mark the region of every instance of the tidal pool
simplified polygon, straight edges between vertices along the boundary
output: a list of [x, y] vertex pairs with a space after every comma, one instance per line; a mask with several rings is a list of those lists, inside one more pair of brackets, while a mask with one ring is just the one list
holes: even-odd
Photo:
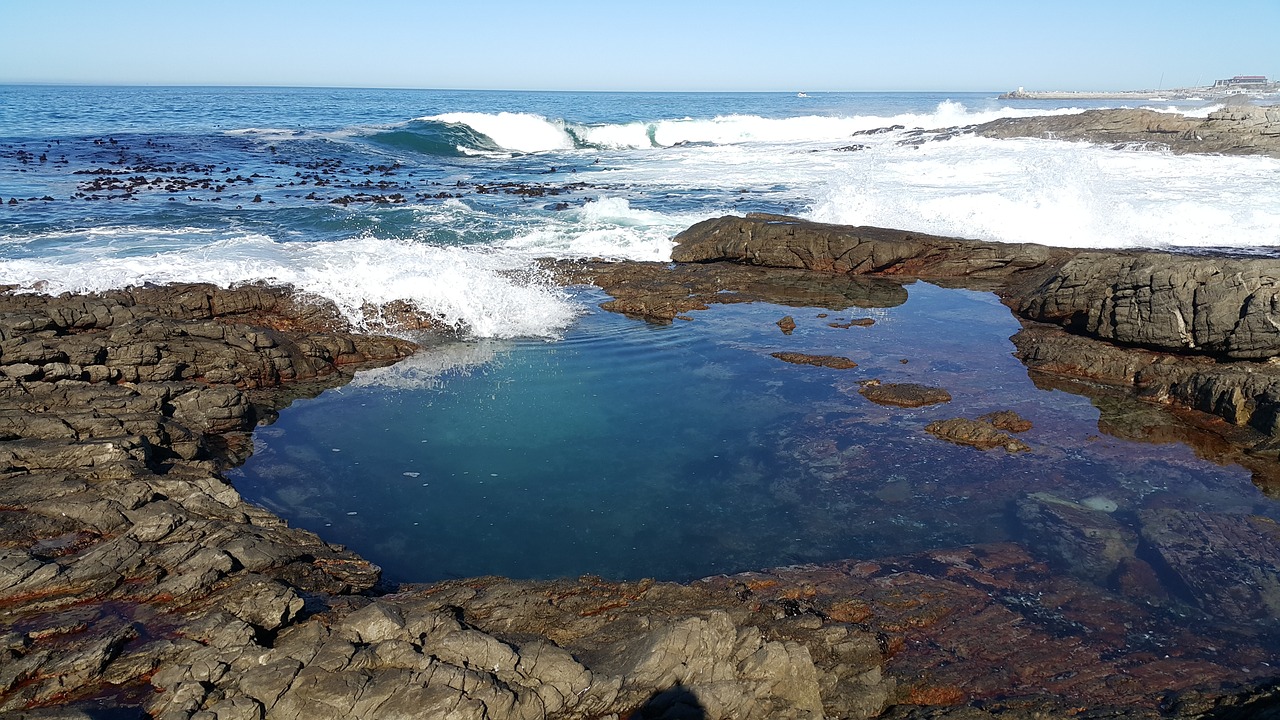
[[[1241, 468], [1203, 461], [1186, 445], [1133, 442], [1100, 432], [1100, 408], [1084, 396], [1038, 388], [1012, 353], [1018, 322], [991, 294], [914, 284], [897, 307], [829, 309], [752, 303], [717, 305], [665, 327], [595, 309], [597, 291], [579, 290], [586, 313], [562, 340], [452, 343], [432, 348], [397, 366], [361, 374], [353, 384], [295, 404], [255, 434], [255, 454], [230, 477], [244, 496], [382, 566], [389, 580], [418, 582], [491, 574], [520, 578], [579, 576], [681, 580], [791, 564], [878, 557], [985, 542], [1022, 542], [1062, 572], [1123, 591], [1138, 564], [1182, 595], [1172, 601], [1193, 608], [1214, 604], [1178, 578], [1178, 556], [1161, 556], [1172, 523], [1170, 512], [1247, 522], [1269, 533], [1278, 510]], [[983, 451], [947, 443], [924, 431], [931, 421], [1013, 409], [1035, 426], [1019, 436], [1030, 452]], [[952, 402], [913, 409], [879, 406], [858, 395], [860, 380], [934, 385], [950, 391]], [[788, 364], [769, 355], [777, 350], [846, 356], [859, 365], [847, 370]], [[1275, 585], [1273, 560], [1235, 547], [1224, 564]], [[863, 316], [876, 320], [871, 326], [830, 327]], [[788, 314], [798, 327], [788, 336], [775, 323]]]

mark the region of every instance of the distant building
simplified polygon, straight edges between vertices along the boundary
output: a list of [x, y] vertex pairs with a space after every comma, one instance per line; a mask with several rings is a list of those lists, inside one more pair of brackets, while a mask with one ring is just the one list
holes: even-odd
[[1218, 80], [1214, 82], [1214, 87], [1231, 87], [1244, 86], [1267, 85], [1269, 80], [1264, 76], [1243, 76], [1239, 75], [1228, 79]]

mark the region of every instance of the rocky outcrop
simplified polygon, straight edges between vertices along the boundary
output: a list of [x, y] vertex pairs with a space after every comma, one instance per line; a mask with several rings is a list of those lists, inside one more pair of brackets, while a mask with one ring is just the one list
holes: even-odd
[[1009, 301], [1015, 311], [1024, 318], [1061, 325], [1072, 332], [1124, 344], [1180, 353], [1190, 352], [1234, 359], [1263, 359], [1280, 355], [1280, 260], [1181, 256], [1163, 253], [1080, 252], [1036, 287], [1019, 287]]
[[249, 430], [290, 397], [279, 385], [317, 388], [349, 376], [349, 368], [400, 359], [416, 348], [404, 340], [351, 334], [330, 308], [297, 301], [288, 290], [253, 287], [228, 290], [205, 286], [176, 286], [80, 297], [0, 296], [0, 628], [0, 711], [50, 704], [140, 684], [155, 670], [211, 643], [242, 642], [292, 623], [311, 597], [367, 591], [378, 583], [379, 568], [244, 501], [216, 471], [247, 452]]
[[[411, 342], [354, 333], [331, 308], [280, 289], [180, 286], [76, 297], [0, 296], [0, 716], [114, 715], [188, 719], [435, 716], [464, 718], [729, 717], [1033, 717], [1121, 706], [1132, 717], [1196, 717], [1273, 702], [1268, 649], [1248, 639], [1223, 644], [1162, 610], [1174, 595], [1194, 607], [1225, 607], [1241, 623], [1277, 603], [1275, 525], [1244, 515], [1214, 515], [1157, 506], [1121, 513], [1105, 497], [1071, 501], [1033, 492], [1010, 511], [1038, 553], [1012, 544], [992, 544], [712, 578], [689, 584], [579, 580], [525, 582], [480, 577], [426, 586], [382, 587], [377, 567], [244, 501], [219, 473], [249, 452], [248, 431], [292, 399], [345, 380], [353, 367], [394, 361], [415, 349]], [[1106, 294], [1094, 285], [1073, 295], [1071, 278], [1088, 276], [1074, 251], [829, 228], [810, 238], [808, 223], [769, 216], [700, 229], [710, 243], [688, 257], [729, 252], [740, 264], [553, 264], [565, 282], [598, 282], [618, 297], [613, 309], [664, 323], [707, 303], [766, 299], [807, 307], [892, 307], [907, 298], [901, 282], [916, 276], [999, 291], [1011, 306], [1044, 313], [1015, 339], [1034, 377], [1071, 377], [1136, 387], [1150, 399], [1208, 409], [1238, 424], [1275, 433], [1279, 398], [1268, 363], [1222, 360], [1226, 352], [1265, 345], [1266, 330], [1223, 326], [1215, 306], [1219, 284], [1211, 271], [1193, 275], [1208, 288], [1191, 292], [1191, 317], [1202, 311], [1204, 332], [1178, 355], [1128, 345], [1158, 345], [1151, 337], [1094, 339], [1124, 327], [1074, 300]], [[1152, 313], [1133, 326], [1154, 325], [1185, 297], [1170, 289], [1171, 299], [1149, 302], [1141, 289], [1131, 294]], [[1176, 632], [1187, 655], [1157, 657], [1146, 642]], [[1227, 562], [1209, 569], [1190, 547], [1206, 543], [1228, 548]], [[402, 306], [384, 313], [409, 327], [432, 325]], [[1017, 433], [1021, 418], [991, 414], [980, 422]], [[1224, 295], [1223, 303], [1262, 303], [1261, 284], [1246, 296]], [[1277, 466], [1265, 442], [1250, 451], [1261, 467]], [[1053, 573], [1036, 556], [1046, 556], [1073, 572]], [[1040, 291], [1057, 299], [1034, 306]]]
[[[269, 717], [390, 717], [405, 716], [476, 718], [588, 718], [639, 711], [646, 717], [667, 717], [677, 705], [695, 703], [703, 718], [822, 718], [825, 712], [856, 718], [874, 717], [892, 696], [895, 684], [879, 672], [883, 654], [875, 634], [836, 620], [802, 625], [752, 610], [729, 590], [647, 582], [623, 584], [584, 580], [536, 583], [481, 579], [440, 585], [366, 601], [355, 611], [331, 612], [282, 632], [270, 648], [211, 648], [193, 665], [173, 666], [156, 674], [151, 682], [164, 690], [149, 706], [153, 715], [164, 716], [185, 700], [181, 689], [196, 682], [200, 707], [248, 706]], [[212, 678], [201, 675], [211, 665], [222, 669]]]
[[1261, 107], [1245, 104], [1231, 104], [1209, 114], [1206, 119], [1141, 109], [1109, 109], [1091, 110], [1076, 114], [998, 119], [972, 128], [973, 132], [983, 137], [1000, 138], [1028, 137], [1122, 145], [1152, 145], [1180, 153], [1256, 154], [1280, 157], [1280, 106]]
[[1072, 252], [1034, 244], [1007, 244], [955, 239], [890, 229], [822, 224], [785, 216], [752, 213], [745, 217], [727, 216], [697, 223], [676, 236], [671, 258], [678, 263], [728, 262], [775, 268], [793, 268], [849, 275], [903, 276], [913, 278], [963, 279], [978, 286], [984, 280], [1001, 284], [1011, 277], [1065, 261]]
[[248, 453], [248, 431], [291, 399], [346, 380], [352, 368], [397, 360], [416, 348], [401, 339], [353, 334], [331, 308], [298, 300], [286, 289], [253, 287], [230, 290], [192, 285], [80, 297], [0, 296], [0, 715], [94, 712], [104, 701], [118, 717], [197, 718], [450, 716], [460, 718], [592, 718], [640, 711], [646, 717], [675, 717], [695, 710], [707, 717], [777, 718], [872, 717], [894, 699], [894, 681], [881, 673], [884, 655], [878, 636], [841, 619], [798, 625], [777, 609], [744, 606], [735, 589], [718, 591], [650, 582], [633, 585], [586, 580], [551, 583], [468, 581], [386, 596], [377, 567], [244, 501], [218, 472]]
[[954, 418], [935, 422], [926, 425], [925, 430], [938, 438], [957, 444], [985, 450], [1001, 447], [1008, 452], [1021, 452], [1031, 449], [1024, 442], [1001, 430], [991, 422], [966, 418]]
[[855, 276], [871, 275], [928, 279], [971, 288], [996, 290], [1021, 317], [1061, 325], [1076, 333], [1120, 343], [1179, 353], [1189, 352], [1229, 358], [1256, 359], [1280, 356], [1280, 260], [1197, 257], [1158, 252], [1082, 251], [1027, 244], [1005, 244], [943, 238], [878, 228], [828, 225], [780, 216], [753, 214], [746, 217], [724, 217], [696, 224], [677, 236], [672, 258], [685, 263], [729, 262], [777, 268], [796, 268]]
[[1016, 354], [1028, 367], [1038, 372], [1132, 389], [1141, 397], [1156, 403], [1181, 406], [1219, 417], [1234, 425], [1252, 429], [1272, 438], [1280, 437], [1280, 369], [1273, 363], [1236, 362], [1226, 364], [1202, 357], [1171, 355], [1153, 351], [1122, 348], [1100, 341], [1068, 333], [1054, 326], [1028, 323], [1012, 339], [1017, 349]]

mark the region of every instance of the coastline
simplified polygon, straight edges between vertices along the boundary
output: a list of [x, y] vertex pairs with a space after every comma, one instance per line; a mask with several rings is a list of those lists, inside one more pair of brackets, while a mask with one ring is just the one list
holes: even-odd
[[1042, 91], [1018, 89], [1000, 94], [998, 99], [1059, 100], [1132, 100], [1136, 101], [1197, 100], [1212, 102], [1220, 102], [1236, 97], [1263, 97], [1280, 94], [1280, 83], [1271, 82], [1254, 86], [1204, 86], [1155, 90], [1101, 91], [1076, 91], [1062, 90]]
[[[700, 704], [709, 717], [915, 716], [1014, 717], [1122, 705], [1139, 718], [1169, 707], [1176, 718], [1270, 701], [1276, 677], [1178, 660], [1143, 665], [1095, 640], [1063, 639], [992, 595], [1009, 582], [1092, 601], [1085, 588], [1053, 578], [1013, 544], [739, 574], [689, 583], [467, 579], [426, 586], [381, 587], [376, 566], [243, 501], [219, 473], [247, 456], [252, 427], [292, 400], [346, 380], [352, 367], [393, 362], [413, 351], [412, 342], [352, 333], [332, 309], [302, 301], [286, 289], [189, 285], [56, 298], [5, 293], [0, 317], [5, 427], [0, 608], [6, 620], [0, 711], [24, 717], [40, 706], [86, 712], [101, 705], [155, 717], [386, 717], [401, 712], [453, 712], [459, 717], [595, 717]], [[1280, 333], [1268, 319], [1280, 278], [1280, 261], [1077, 250], [942, 238], [887, 229], [828, 226], [772, 214], [707, 220], [680, 234], [674, 263], [547, 263], [565, 283], [594, 283], [616, 297], [605, 308], [661, 323], [739, 290], [734, 299], [822, 301], [856, 291], [890, 304], [915, 279], [997, 293], [1024, 324], [1014, 341], [1029, 369], [1089, 388], [1100, 385], [1193, 419], [1225, 456], [1253, 468], [1256, 481], [1274, 477], [1280, 374], [1268, 360], [1280, 354]], [[956, 652], [981, 638], [990, 656], [956, 662]], [[1108, 674], [1139, 668], [1138, 685], [1111, 686]], [[1041, 679], [1011, 686], [992, 663]], [[431, 331], [430, 319], [399, 313], [403, 327]], [[1068, 669], [1096, 668], [1090, 678], [1049, 682]], [[1277, 540], [1266, 524], [1239, 531]], [[1053, 505], [1035, 505], [1027, 512], [1062, 513]]]

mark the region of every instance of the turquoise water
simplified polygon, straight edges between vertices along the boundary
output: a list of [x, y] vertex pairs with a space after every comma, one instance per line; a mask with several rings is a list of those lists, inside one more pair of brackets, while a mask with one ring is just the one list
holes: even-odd
[[[241, 492], [302, 526], [349, 546], [383, 567], [391, 579], [421, 581], [488, 574], [537, 579], [592, 574], [616, 579], [651, 577], [680, 580], [798, 563], [867, 558], [1022, 537], [1014, 517], [1016, 501], [1040, 491], [1074, 503], [1103, 496], [1131, 515], [1142, 508], [1189, 502], [1206, 511], [1278, 513], [1239, 467], [1217, 467], [1180, 445], [1147, 445], [1098, 436], [1098, 410], [1083, 397], [1037, 389], [1011, 351], [1017, 322], [990, 294], [944, 289], [917, 282], [904, 306], [833, 311], [762, 304], [716, 306], [664, 328], [596, 310], [579, 319], [560, 342], [467, 343], [430, 349], [421, 358], [288, 408], [276, 423], [257, 432], [255, 455], [231, 477]], [[977, 415], [1012, 408], [1036, 425], [1021, 437], [1034, 450], [1014, 455], [950, 445], [923, 431], [934, 420]], [[877, 406], [858, 395], [859, 380], [940, 385], [954, 396], [950, 403], [912, 410]], [[769, 355], [780, 350], [848, 356], [859, 367], [841, 370], [786, 364]], [[831, 328], [827, 323], [869, 316], [877, 320], [871, 327]], [[775, 322], [790, 313], [799, 327], [784, 337]]]

